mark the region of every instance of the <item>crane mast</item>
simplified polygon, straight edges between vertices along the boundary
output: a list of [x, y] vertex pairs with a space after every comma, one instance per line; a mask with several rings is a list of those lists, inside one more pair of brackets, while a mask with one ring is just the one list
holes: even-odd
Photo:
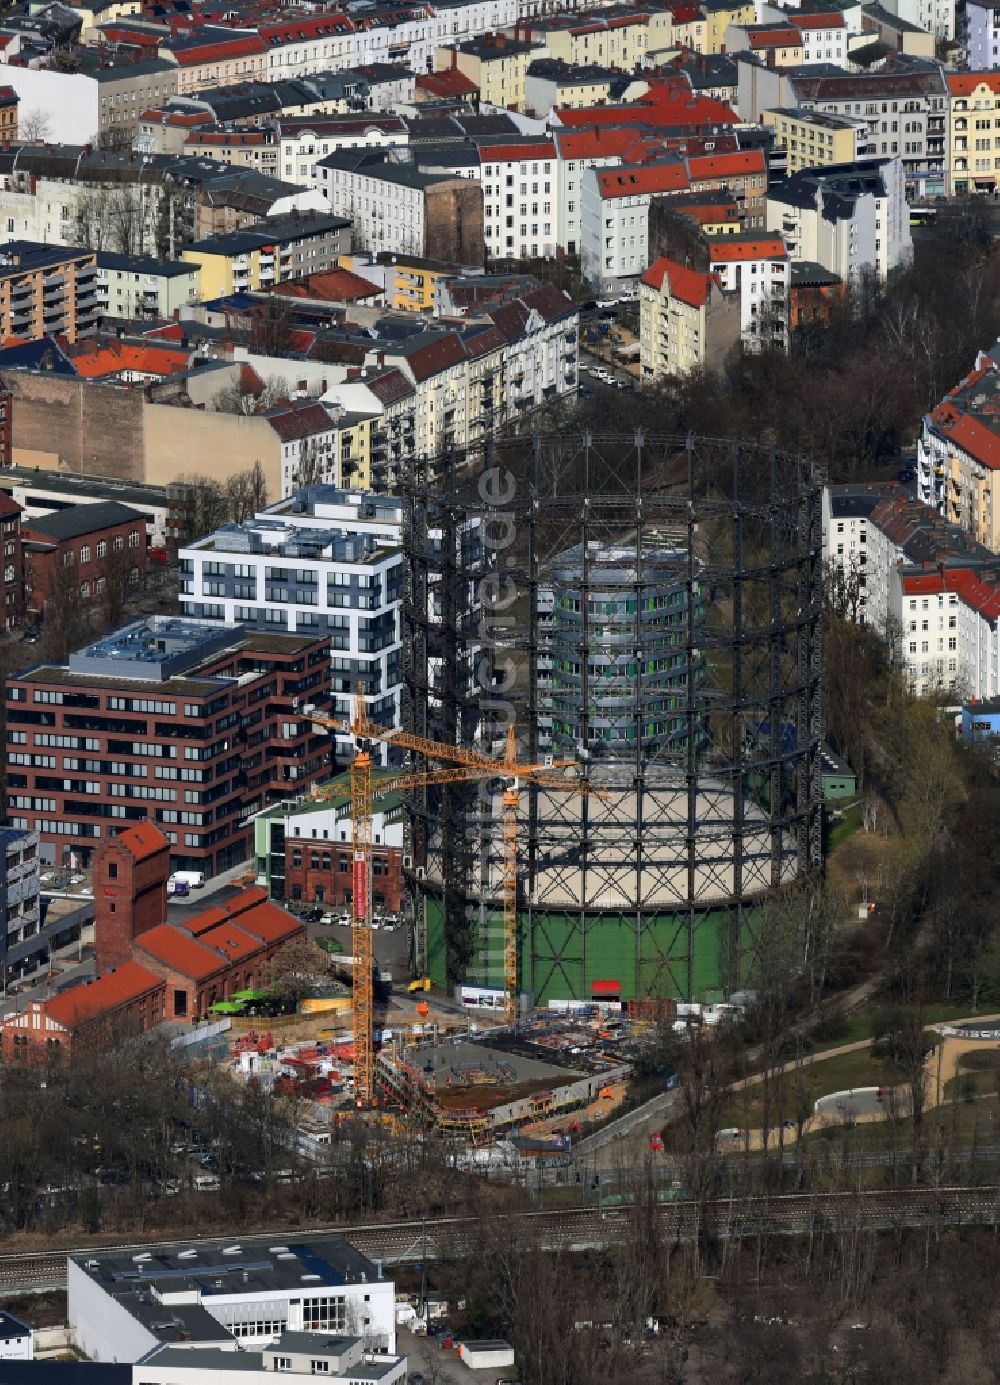
[[[553, 771], [575, 766], [577, 761], [547, 759], [543, 763], [523, 764], [518, 761], [513, 724], [509, 726], [502, 758], [371, 723], [363, 698], [356, 698], [351, 722], [342, 722], [304, 709], [304, 713], [317, 728], [353, 735], [357, 743], [350, 771], [352, 822], [352, 883], [353, 1025], [356, 1105], [365, 1109], [376, 1101], [374, 1030], [374, 980], [371, 885], [372, 799], [398, 789], [492, 778], [502, 779], [502, 863], [504, 1012], [507, 1023], [516, 1023], [518, 1004], [517, 878], [520, 780], [524, 779], [540, 787], [605, 798], [605, 792], [588, 784], [569, 780]], [[447, 763], [447, 768], [419, 773], [405, 773], [373, 785], [370, 745], [376, 741]]]

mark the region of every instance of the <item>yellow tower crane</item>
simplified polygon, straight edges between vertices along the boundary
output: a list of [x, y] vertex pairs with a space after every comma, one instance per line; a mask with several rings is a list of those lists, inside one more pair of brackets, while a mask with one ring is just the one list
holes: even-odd
[[[509, 726], [504, 754], [499, 758], [383, 726], [369, 720], [364, 699], [356, 698], [350, 723], [304, 712], [316, 727], [354, 736], [356, 747], [350, 770], [352, 817], [352, 883], [353, 1021], [356, 1104], [370, 1107], [375, 1098], [373, 1002], [373, 967], [370, 889], [372, 798], [401, 789], [498, 777], [504, 780], [502, 803], [502, 883], [504, 914], [504, 983], [505, 1019], [512, 1024], [517, 1016], [517, 864], [519, 785], [523, 779], [545, 788], [604, 797], [603, 792], [587, 784], [566, 779], [553, 771], [576, 766], [576, 760], [550, 760], [536, 764], [519, 763], [513, 726]], [[389, 744], [425, 757], [448, 762], [448, 768], [413, 774], [406, 773], [381, 781], [373, 790], [370, 742]]]

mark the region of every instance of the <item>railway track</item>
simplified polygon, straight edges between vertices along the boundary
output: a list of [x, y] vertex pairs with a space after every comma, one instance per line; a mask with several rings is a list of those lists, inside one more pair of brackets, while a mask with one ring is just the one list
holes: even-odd
[[[909, 1227], [1000, 1224], [1000, 1186], [987, 1186], [782, 1195], [710, 1201], [701, 1212], [692, 1202], [677, 1202], [659, 1210], [665, 1235], [683, 1240], [701, 1232], [721, 1238], [895, 1229]], [[65, 1288], [67, 1256], [91, 1256], [105, 1252], [174, 1251], [221, 1239], [216, 1235], [130, 1244], [76, 1247], [50, 1251], [0, 1255], [0, 1297]], [[629, 1215], [629, 1208], [588, 1209], [525, 1212], [517, 1218], [546, 1250], [586, 1250], [603, 1248], [619, 1242]], [[344, 1236], [364, 1254], [393, 1266], [420, 1262], [425, 1252], [425, 1235], [413, 1220], [317, 1228], [292, 1234], [285, 1228], [271, 1234], [300, 1243], [334, 1235]], [[448, 1259], [474, 1247], [480, 1239], [480, 1221], [473, 1217], [448, 1217], [426, 1224], [426, 1252], [428, 1259]]]

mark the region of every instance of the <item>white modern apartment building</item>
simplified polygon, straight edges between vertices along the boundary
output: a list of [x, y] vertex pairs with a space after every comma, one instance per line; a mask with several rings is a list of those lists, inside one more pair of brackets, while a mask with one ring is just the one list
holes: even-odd
[[345, 149], [359, 149], [381, 150], [408, 145], [409, 132], [400, 116], [382, 115], [299, 118], [280, 121], [278, 175], [285, 181], [310, 189], [316, 185], [315, 165], [324, 157]]
[[[245, 624], [254, 629], [330, 636], [334, 714], [349, 718], [354, 697], [363, 696], [373, 720], [392, 727], [400, 724], [402, 690], [400, 608], [403, 577], [399, 502], [322, 486], [311, 488], [239, 525], [229, 525], [179, 550], [182, 612], [202, 620]], [[338, 749], [349, 758], [351, 737], [337, 737]]]
[[785, 181], [773, 184], [768, 191], [766, 217], [767, 230], [782, 234], [791, 259], [817, 262], [846, 282], [865, 269], [872, 269], [883, 282], [891, 272], [912, 259], [912, 242], [901, 159], [895, 157], [801, 171]]
[[555, 145], [551, 139], [480, 145], [484, 219], [484, 238], [488, 257], [496, 260], [554, 256], [560, 243], [558, 177]]
[[[951, 42], [956, 37], [956, 0], [879, 0], [883, 7], [891, 14], [944, 41]], [[972, 3], [967, 6], [967, 13], [971, 13]]]

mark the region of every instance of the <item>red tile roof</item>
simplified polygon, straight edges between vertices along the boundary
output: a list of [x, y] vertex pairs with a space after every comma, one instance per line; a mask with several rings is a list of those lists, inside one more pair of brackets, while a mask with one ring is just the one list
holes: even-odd
[[383, 291], [380, 286], [349, 270], [342, 268], [317, 272], [283, 282], [276, 286], [275, 292], [289, 296], [333, 302], [351, 302], [379, 296]]
[[1000, 468], [1000, 436], [972, 415], [960, 413], [953, 405], [945, 403], [932, 412], [932, 422], [939, 431], [982, 465], [991, 470]]
[[235, 922], [230, 920], [199, 935], [199, 943], [214, 950], [230, 961], [242, 961], [260, 951], [260, 939], [246, 931]]
[[283, 443], [302, 439], [333, 431], [335, 426], [330, 415], [319, 401], [304, 401], [294, 403], [282, 410], [270, 412], [266, 415], [267, 421]]
[[764, 236], [755, 239], [747, 240], [730, 235], [709, 240], [710, 263], [719, 263], [742, 262], [785, 257], [786, 251], [783, 241], [780, 236], [770, 237]]
[[159, 345], [142, 345], [116, 341], [107, 343], [93, 342], [82, 343], [72, 356], [73, 363], [78, 375], [84, 378], [96, 378], [126, 372], [131, 372], [164, 377], [187, 370], [191, 354], [185, 349]]
[[471, 95], [479, 90], [478, 85], [457, 68], [449, 68], [438, 72], [422, 74], [415, 79], [415, 90], [442, 98]]
[[223, 969], [227, 964], [225, 958], [176, 926], [165, 922], [140, 934], [135, 943], [135, 950], [141, 956], [145, 955], [183, 976], [193, 980], [200, 981]]
[[843, 13], [839, 10], [810, 12], [800, 9], [795, 12], [794, 26], [800, 31], [804, 30], [844, 28], [845, 24]]
[[927, 572], [901, 574], [901, 585], [904, 595], [912, 596], [936, 594], [947, 592], [956, 594], [965, 605], [981, 614], [987, 620], [994, 622], [1000, 617], [1000, 585], [988, 579], [975, 569], [950, 567]]
[[1000, 71], [983, 71], [979, 72], [954, 73], [945, 74], [951, 96], [962, 96], [972, 94], [979, 86], [984, 85], [995, 94], [1000, 94]]
[[797, 29], [791, 26], [784, 26], [780, 28], [765, 27], [761, 28], [751, 27], [746, 31], [751, 50], [793, 46], [800, 46], [802, 41], [801, 35]]
[[688, 171], [692, 182], [702, 179], [738, 176], [748, 176], [766, 173], [766, 158], [763, 150], [756, 149], [718, 155], [698, 155], [687, 158]]
[[71, 989], [44, 1002], [44, 1013], [70, 1032], [86, 1023], [104, 1018], [112, 1019], [116, 1010], [155, 991], [163, 985], [161, 978], [137, 962], [129, 961], [87, 983]]
[[519, 144], [480, 145], [480, 163], [501, 162], [515, 162], [534, 161], [542, 159], [552, 159], [556, 156], [553, 141], [546, 140], [542, 141], [531, 141]]
[[266, 900], [240, 914], [238, 919], [239, 925], [244, 931], [260, 939], [262, 943], [269, 945], [292, 938], [304, 932], [304, 927], [300, 921], [275, 904]]
[[235, 918], [267, 899], [266, 891], [258, 886], [251, 886], [231, 897], [221, 904], [209, 906], [188, 919], [185, 926], [188, 932], [197, 936], [225, 921]]
[[461, 338], [456, 334], [449, 334], [418, 349], [406, 358], [414, 378], [418, 383], [466, 358]]
[[679, 160], [674, 163], [599, 170], [597, 176], [599, 195], [605, 199], [624, 197], [680, 190], [688, 187], [688, 177], [684, 165]]
[[705, 306], [713, 282], [720, 287], [718, 275], [701, 273], [680, 265], [665, 257], [661, 257], [643, 274], [641, 282], [659, 290], [666, 278], [670, 296], [693, 307]]
[[123, 845], [137, 861], [145, 860], [169, 848], [170, 843], [165, 835], [148, 819], [120, 831], [114, 839]]
[[0, 491], [0, 517], [6, 518], [12, 516], [22, 514], [22, 507], [6, 492]]
[[723, 102], [707, 97], [692, 94], [686, 75], [679, 75], [669, 85], [667, 81], [654, 83], [646, 94], [633, 103], [574, 109], [558, 108], [555, 113], [561, 126], [621, 125], [631, 120], [659, 129], [675, 129], [691, 131], [707, 126], [734, 125], [740, 120], [737, 114]]
[[231, 39], [222, 42], [216, 41], [208, 42], [203, 45], [193, 45], [172, 49], [173, 58], [179, 66], [186, 67], [243, 56], [262, 54], [268, 50], [258, 33], [246, 35], [236, 35]]
[[413, 397], [415, 393], [414, 387], [402, 371], [394, 367], [374, 377], [364, 380], [367, 386], [384, 407], [404, 398]]

